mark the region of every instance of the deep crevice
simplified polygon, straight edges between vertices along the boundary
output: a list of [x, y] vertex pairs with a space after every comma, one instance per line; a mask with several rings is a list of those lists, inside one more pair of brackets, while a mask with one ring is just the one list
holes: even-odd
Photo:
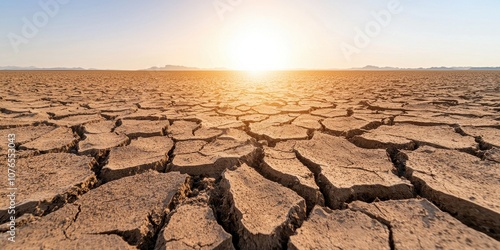
[[240, 237], [237, 230], [235, 225], [231, 221], [230, 215], [230, 211], [226, 211], [227, 208], [230, 207], [227, 203], [226, 205], [227, 198], [224, 197], [224, 192], [220, 185], [222, 178], [219, 178], [215, 184], [215, 188], [212, 190], [209, 201], [209, 204], [213, 211], [218, 224], [222, 226], [225, 231], [232, 235], [232, 244], [236, 250], [240, 250], [239, 245], [239, 241]]
[[109, 149], [105, 150], [103, 150], [96, 154], [94, 156], [97, 162], [92, 169], [98, 179], [98, 183], [97, 186], [99, 186], [106, 183], [102, 180], [101, 174], [102, 168], [108, 163], [109, 157], [111, 150]]
[[176, 211], [175, 209], [192, 193], [193, 187], [193, 183], [195, 182], [192, 177], [188, 177], [184, 185], [175, 195], [172, 199], [172, 201], [168, 204], [166, 210], [169, 212], [162, 214], [160, 222], [157, 225], [154, 221], [151, 214], [148, 215], [148, 219], [149, 223], [153, 226], [153, 233], [151, 237], [147, 237], [144, 241], [144, 243], [147, 248], [143, 249], [154, 249], [158, 241], [159, 236], [163, 229], [169, 222], [172, 216]]
[[408, 161], [408, 156], [400, 151], [400, 150], [394, 147], [390, 147], [386, 149], [387, 154], [393, 164], [395, 168], [393, 172], [395, 174], [400, 177], [405, 177], [406, 175], [406, 167], [405, 163], [407, 159]]
[[[306, 204], [306, 216], [308, 216], [312, 210], [316, 205], [323, 205], [321, 204], [317, 204], [315, 197], [307, 197], [303, 192], [299, 191], [301, 184], [296, 183], [287, 185], [287, 184], [282, 182], [279, 177], [274, 176], [271, 174], [266, 174], [263, 169], [264, 167], [272, 169], [271, 166], [265, 166], [267, 165], [264, 161], [265, 153], [263, 149], [260, 149], [257, 156], [257, 159], [251, 167], [257, 171], [261, 176], [268, 180], [279, 184], [286, 188], [290, 189], [296, 193], [305, 200]], [[324, 202], [324, 195], [320, 192]], [[289, 175], [286, 173], [281, 173], [284, 175]], [[314, 175], [315, 174], [311, 172]], [[316, 177], [315, 180], [316, 182]], [[309, 187], [304, 187], [307, 188]]]
[[[493, 229], [489, 228], [481, 227], [481, 223], [477, 223], [472, 219], [467, 216], [461, 215], [447, 209], [445, 204], [442, 204], [436, 200], [437, 198], [435, 193], [443, 193], [440, 195], [449, 196], [451, 197], [451, 195], [433, 189], [425, 183], [425, 181], [413, 176], [413, 170], [407, 168], [406, 163], [408, 156], [402, 152], [398, 152], [398, 153], [394, 155], [394, 159], [399, 168], [403, 169], [403, 177], [409, 180], [414, 187], [414, 191], [418, 197], [423, 197], [431, 202], [442, 211], [447, 213], [462, 223], [475, 230], [484, 233], [497, 240], [499, 240], [498, 234]], [[424, 188], [429, 190], [424, 193]], [[458, 197], [453, 197], [459, 200], [462, 199]], [[430, 190], [431, 194], [426, 195]]]
[[295, 153], [297, 159], [313, 173], [316, 185], [317, 185], [324, 199], [325, 205], [325, 206], [330, 207], [332, 207], [332, 203], [330, 200], [326, 190], [327, 190], [326, 185], [323, 184], [320, 180], [319, 176], [321, 173], [321, 166], [307, 159], [301, 155], [298, 151], [294, 149], [294, 153]]
[[172, 167], [173, 161], [175, 156], [174, 151], [175, 151], [177, 142], [172, 139], [172, 140], [174, 143], [172, 147], [167, 153], [168, 159], [166, 163], [165, 164], [165, 173], [170, 171]]

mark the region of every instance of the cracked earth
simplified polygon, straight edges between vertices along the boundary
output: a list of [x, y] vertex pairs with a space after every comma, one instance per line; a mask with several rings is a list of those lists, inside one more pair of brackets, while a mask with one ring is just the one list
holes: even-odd
[[9, 134], [16, 134], [16, 243], [9, 242], [8, 185], [6, 170], [0, 178], [0, 249], [500, 249], [500, 76], [498, 72], [285, 72], [256, 76], [233, 72], [110, 72], [106, 71], [58, 72], [0, 72], [0, 151], [6, 160]]

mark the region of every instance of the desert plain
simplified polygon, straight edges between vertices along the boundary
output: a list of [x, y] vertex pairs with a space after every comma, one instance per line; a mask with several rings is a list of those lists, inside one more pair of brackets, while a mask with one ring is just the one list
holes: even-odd
[[[0, 148], [3, 160], [0, 180], [0, 249], [500, 249], [500, 71], [298, 71], [251, 74], [242, 72], [52, 71], [0, 71]], [[7, 167], [9, 137], [15, 135], [15, 183], [9, 183]], [[9, 212], [11, 188], [15, 188], [15, 220]], [[11, 221], [15, 221], [15, 238], [12, 238]]]

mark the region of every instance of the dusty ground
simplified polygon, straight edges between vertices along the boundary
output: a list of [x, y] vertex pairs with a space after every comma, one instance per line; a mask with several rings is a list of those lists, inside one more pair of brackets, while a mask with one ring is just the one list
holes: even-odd
[[224, 72], [0, 72], [0, 149], [7, 166], [8, 134], [16, 134], [16, 215], [15, 244], [9, 241], [9, 185], [6, 166], [0, 178], [0, 249], [354, 249], [500, 249], [500, 72], [285, 72], [259, 76]]

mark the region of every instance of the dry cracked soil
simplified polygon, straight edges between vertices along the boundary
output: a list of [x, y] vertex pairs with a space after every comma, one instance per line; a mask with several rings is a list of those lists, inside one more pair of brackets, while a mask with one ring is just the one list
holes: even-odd
[[[0, 149], [5, 168], [0, 178], [0, 249], [500, 249], [500, 73], [483, 71], [313, 72], [278, 72], [261, 75], [248, 75], [242, 72], [215, 72], [9, 71], [0, 73]], [[15, 164], [10, 167], [13, 172], [8, 180], [7, 158], [15, 149]], [[15, 139], [9, 149], [9, 139], [14, 133]]]

